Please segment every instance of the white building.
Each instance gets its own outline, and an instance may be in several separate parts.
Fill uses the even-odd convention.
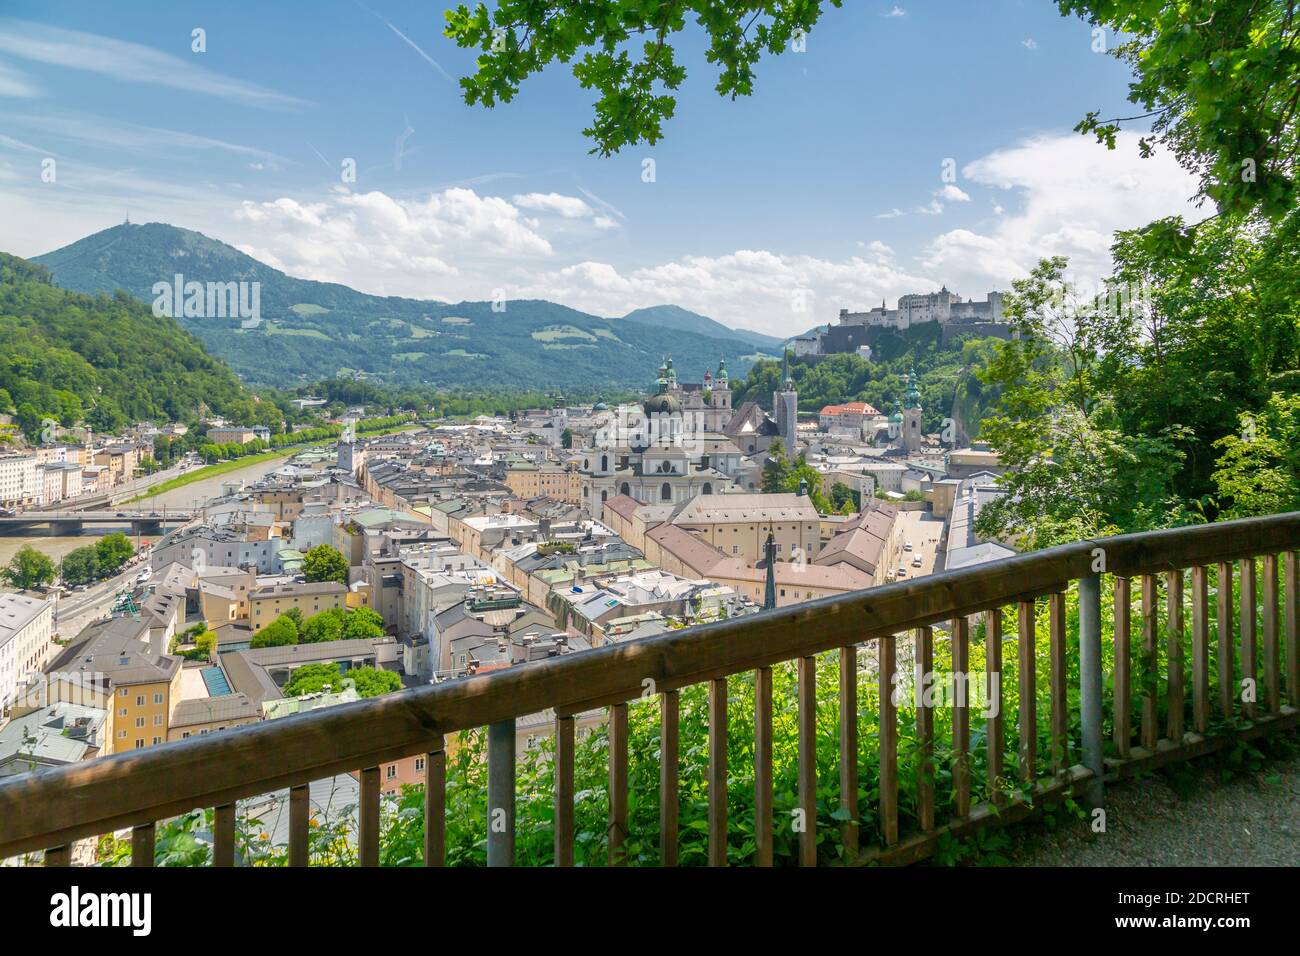
[[[9,507],[25,507],[35,503],[39,498],[42,490],[37,471],[37,456],[34,454],[0,455],[0,506]]]
[[[0,714],[6,713],[19,694],[19,686],[31,672],[41,671],[53,657],[55,646],[53,642],[53,601],[23,594],[0,594]]]

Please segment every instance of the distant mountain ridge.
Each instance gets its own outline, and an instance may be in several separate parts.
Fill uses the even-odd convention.
[[[736,337],[765,349],[779,351],[785,340],[778,337],[743,329],[733,329],[707,317],[674,305],[665,304],[633,310],[620,318],[624,321],[633,321],[721,338]]]
[[[392,384],[592,389],[649,387],[663,355],[675,354],[684,380],[695,380],[724,357],[735,376],[743,374],[756,359],[779,353],[779,338],[735,330],[675,306],[659,306],[609,320],[543,300],[512,300],[495,310],[492,302],[446,302],[369,295],[342,285],[292,277],[202,233],[160,223],[115,226],[31,260],[49,268],[59,286],[82,293],[125,291],[146,303],[153,303],[155,283],[171,284],[176,274],[197,283],[258,283],[261,322],[254,325],[237,315],[176,315],[176,322],[199,338],[248,382],[288,386],[341,374]]]

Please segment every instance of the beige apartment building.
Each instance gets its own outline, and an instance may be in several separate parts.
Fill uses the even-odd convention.
[[[556,464],[517,463],[506,470],[504,482],[516,497],[527,499],[545,496],[572,504],[581,504],[583,499],[583,475],[575,469],[569,469]]]
[[[795,494],[729,494],[725,495],[698,495],[674,511],[669,523],[692,533],[724,554],[750,563],[765,558],[765,544],[769,533],[775,540],[777,561],[788,561],[800,557],[809,561],[815,558],[820,547],[821,525],[819,514],[808,497]]]
[[[326,610],[348,607],[349,588],[345,585],[335,582],[318,582],[267,586],[248,592],[249,623],[254,632],[261,630],[281,615],[295,608],[306,618]]]

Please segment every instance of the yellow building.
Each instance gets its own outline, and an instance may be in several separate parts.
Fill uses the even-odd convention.
[[[295,608],[306,618],[326,610],[348,607],[349,588],[345,585],[335,582],[307,583],[269,586],[250,591],[248,598],[250,626],[254,632],[261,630],[281,615]]]
[[[180,699],[182,659],[166,653],[165,638],[159,633],[152,634],[148,623],[127,616],[98,621],[88,625],[49,667],[50,688],[62,699],[68,699],[67,694],[93,692],[110,712],[112,733],[106,744],[106,752],[119,752],[156,745],[168,740],[171,716]],[[78,702],[94,705],[98,703],[79,698]]]
[[[504,482],[516,497],[528,499],[544,496],[571,504],[581,504],[583,492],[582,474],[574,469],[567,469],[555,464],[538,465],[524,462],[516,464],[507,469]]]

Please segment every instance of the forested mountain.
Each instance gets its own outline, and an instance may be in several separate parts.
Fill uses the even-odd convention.
[[[169,318],[153,315],[149,307],[126,295],[85,295],[57,288],[46,268],[0,252],[0,413],[12,413],[30,434],[47,415],[68,426],[85,421],[98,431],[112,430],[139,419],[180,420],[193,415],[203,402],[214,412],[248,421],[257,420],[254,397],[244,390],[229,367],[209,355],[200,342]]]
[[[634,319],[604,319],[543,300],[510,300],[494,309],[492,301],[448,303],[364,294],[342,285],[293,278],[201,233],[154,223],[113,227],[37,258],[63,287],[85,292],[124,290],[148,304],[154,302],[153,286],[182,273],[186,282],[260,282],[260,324],[253,328],[236,316],[177,319],[249,382],[284,386],[335,377],[360,377],[392,385],[595,388],[624,386],[645,389],[652,380],[663,355],[675,353],[684,378],[696,381],[722,357],[739,374],[763,353],[760,347],[733,334],[719,337]]]
[[[632,311],[623,316],[622,320],[660,326],[664,328],[692,332],[716,338],[736,338],[768,350],[779,350],[784,340],[780,338],[744,329],[732,329],[710,318],[674,305],[658,305]]]

